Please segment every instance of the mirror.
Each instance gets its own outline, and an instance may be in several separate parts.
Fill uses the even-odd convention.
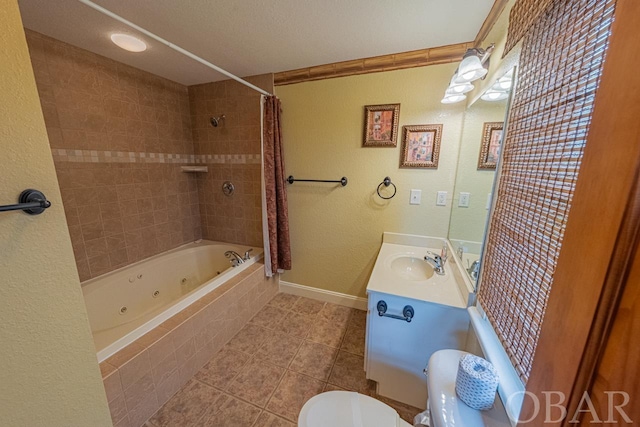
[[[504,124],[510,99],[509,92],[497,92],[493,90],[494,84],[465,111],[456,176],[448,237],[457,255],[474,284],[479,271],[479,264],[487,221],[491,205],[491,198],[502,138]],[[497,80],[506,87],[508,80],[513,81],[514,69]]]

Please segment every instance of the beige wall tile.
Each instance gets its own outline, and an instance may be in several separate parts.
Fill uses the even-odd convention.
[[[144,351],[119,368],[120,375],[123,388],[125,391],[141,378],[150,374],[151,368],[148,351]]]
[[[149,393],[145,395],[143,400],[141,401],[139,405],[135,407],[128,410],[128,415],[132,426],[140,426],[147,420],[156,412],[159,407],[158,400],[155,391]]]
[[[107,397],[107,401],[110,402],[123,393],[119,372],[115,369],[113,372],[103,378],[103,382],[105,390]]]
[[[129,387],[124,390],[125,403],[129,411],[138,406],[146,400],[147,396],[155,393],[155,386],[151,372],[149,372],[141,377]]]
[[[156,389],[156,393],[159,405],[163,405],[179,390],[184,383],[180,377],[180,375],[177,369],[176,369],[171,372],[172,373],[161,382],[157,384]]]
[[[114,425],[118,424],[120,421],[127,417],[127,410],[123,394],[121,394],[109,402],[109,408],[111,416],[112,422],[113,420]]]
[[[154,384],[158,385],[166,381],[173,373],[177,371],[178,366],[175,353],[170,353],[161,361],[152,368],[152,376]]]
[[[51,147],[73,150],[127,151],[165,153],[181,152],[193,153],[188,93],[185,87],[28,30],[26,32]],[[132,217],[154,211],[149,200],[152,188],[135,190],[120,184],[146,183],[151,182],[164,183],[168,177],[178,186],[178,181],[192,181],[196,191],[195,177],[177,173],[165,174],[164,169],[178,170],[180,165],[170,164],[154,165],[155,174],[146,163],[105,163],[105,156],[98,157],[102,163],[70,163],[67,155],[55,157],[64,204],[77,209],[67,211],[68,225],[82,225],[82,237],[74,242],[74,248],[83,249],[85,242],[137,229],[141,224],[165,224],[170,214],[165,211],[142,217]],[[191,221],[192,212],[177,211],[174,216],[177,221],[188,224],[191,229],[174,239],[165,236],[158,242],[140,248],[126,247],[126,252],[110,248],[106,253],[102,246],[99,252],[92,252],[94,245],[85,256],[77,249],[77,263],[82,281],[201,237],[199,211],[195,215],[195,221]],[[164,129],[165,138],[158,138],[158,128]],[[81,193],[69,193],[69,189],[82,189]],[[75,200],[78,194],[83,200]],[[126,217],[133,221],[122,221]]]

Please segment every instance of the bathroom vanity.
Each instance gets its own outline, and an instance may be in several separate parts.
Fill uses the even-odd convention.
[[[427,385],[424,370],[430,357],[435,351],[443,349],[464,349],[469,326],[469,318],[466,309],[474,297],[472,285],[459,262],[453,255],[453,249],[447,239],[389,233],[384,233],[383,242],[367,286],[368,306],[365,363],[367,378],[376,381],[378,394],[424,409],[427,401]],[[444,245],[447,249],[448,259],[444,265],[444,274],[437,274],[433,264],[423,260],[428,253],[440,255]]]

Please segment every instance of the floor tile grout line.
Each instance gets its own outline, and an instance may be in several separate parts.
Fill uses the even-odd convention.
[[[281,377],[278,381],[276,385],[271,393],[268,398],[264,408],[266,410],[267,407],[274,395],[286,375],[287,372],[295,372],[291,370],[290,371],[289,367],[297,355],[304,341],[304,339],[300,339],[300,342],[296,351],[291,359],[287,365],[288,366],[284,368],[284,371]],[[298,337],[294,337],[292,338],[296,338]]]
[[[280,381],[280,384],[288,372],[308,378],[315,381],[321,382],[323,385],[322,389],[323,391],[327,383],[324,381],[318,380],[306,374],[301,373],[287,369],[286,368],[285,373]],[[273,412],[273,414],[282,418],[288,421],[290,421],[294,423],[296,422],[295,420],[291,420],[284,415]],[[273,394],[270,396],[269,401],[265,406],[265,410],[268,405],[273,397],[273,395],[277,389],[280,385],[279,383],[278,385],[274,390]]]
[[[209,404],[200,417],[196,420],[195,424],[198,424],[198,422],[204,419],[204,418],[207,414],[210,408],[219,400],[223,393],[224,392],[220,392],[218,396],[211,402]],[[200,383],[215,390],[219,390],[217,388],[210,386],[207,384],[202,382],[195,378],[193,378],[194,380],[195,381]]]
[[[286,369],[269,362],[259,362],[262,364],[267,364],[271,366],[275,367],[284,371],[283,373],[277,381],[278,383],[270,395],[265,404],[265,409],[272,395],[275,391],[279,385],[286,372]],[[243,372],[239,371],[234,377],[234,379],[230,381],[224,391],[224,392],[229,394],[240,399],[244,400],[244,399],[234,394],[230,391],[228,389],[234,382],[237,377]],[[255,355],[247,361],[243,367],[245,367],[255,361]],[[260,407],[260,409],[264,409],[255,403],[247,402],[255,406]]]
[[[197,381],[220,392],[220,393],[230,397],[241,401],[257,408],[262,411],[266,410],[266,407],[273,393],[269,397],[267,401],[263,407],[240,396],[238,396],[227,389],[234,380],[230,381],[226,388],[221,388],[216,386],[210,385],[200,380],[194,379]],[[278,381],[278,385],[281,380],[286,372],[286,369],[282,369],[285,371],[282,375]],[[249,364],[251,360],[250,360],[245,364]],[[234,378],[241,373],[239,372]],[[277,385],[274,391],[277,389]]]
[[[288,421],[288,419],[287,419],[282,416],[268,410],[264,409],[261,413],[260,415],[262,415],[262,413],[266,413],[268,414],[276,417],[283,420]],[[259,416],[252,426],[253,427],[257,427],[257,424],[259,420],[260,416]]]
[[[330,385],[343,388],[329,382],[337,363],[338,357],[341,351],[360,357],[361,355],[342,349],[348,331],[355,327],[353,314],[355,309],[350,308],[350,313],[346,320],[344,332],[337,347],[315,342],[308,339],[316,320],[320,317],[326,317],[320,315],[326,307],[336,305],[324,301],[318,310],[314,314],[297,312],[292,309],[303,297],[297,297],[294,304],[289,309],[269,304],[275,297],[264,305],[261,310],[268,306],[272,307],[284,312],[280,320],[267,327],[251,322],[257,316],[257,312],[247,323],[271,331],[288,336],[299,341],[291,359],[287,363],[286,367],[278,366],[271,362],[258,359],[257,352],[267,344],[268,340],[262,343],[253,355],[240,350],[231,348],[229,349],[245,355],[249,358],[238,370],[224,388],[217,387],[193,377],[194,380],[217,391],[222,395],[244,402],[260,410],[255,421],[252,425],[256,425],[257,421],[264,412],[291,422],[288,417],[267,410],[266,408],[285,377],[289,373],[310,379],[321,384],[322,388],[321,393]],[[281,375],[263,407],[231,393],[228,389],[247,366],[253,363],[267,363],[283,370]],[[305,373],[297,371],[291,368],[292,363],[299,354],[304,342],[329,348],[335,351],[335,356],[332,360],[328,376],[324,379],[319,379]],[[307,317],[312,325],[301,336],[282,331],[283,322],[292,314]],[[217,354],[233,340],[240,332],[239,330],[226,344],[207,361],[205,365],[214,360]],[[207,407],[209,408],[221,397],[219,396]],[[208,411],[205,411],[198,421],[202,420]],[[326,319],[332,321],[336,321],[330,318]],[[162,409],[163,405],[156,413]]]
[[[270,394],[265,404],[263,409],[266,410],[266,409],[274,395],[277,390],[281,384],[288,371],[287,369],[284,369],[284,371],[273,390]]]

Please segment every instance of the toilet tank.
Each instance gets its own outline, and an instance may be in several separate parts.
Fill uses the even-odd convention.
[[[456,379],[459,361],[461,357],[469,353],[463,351],[450,349],[435,352],[429,360],[427,371],[427,381],[429,400],[429,405],[431,413],[431,427],[452,427],[456,426],[473,427],[512,427],[501,401],[497,394],[492,410],[482,411],[472,409],[457,397],[455,390]]]

